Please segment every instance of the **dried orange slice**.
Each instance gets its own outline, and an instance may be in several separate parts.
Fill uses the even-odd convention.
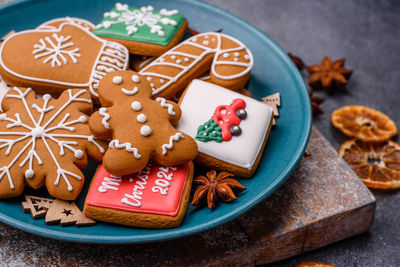
[[[310,261],[306,261],[304,262],[303,262],[296,266],[297,267],[336,267],[333,265],[320,262]]]
[[[395,124],[389,117],[382,113],[373,109],[359,105],[349,105],[336,110],[331,114],[331,121],[334,126],[339,129],[345,134],[366,142],[382,142],[388,140],[397,134],[397,129]]]
[[[378,143],[366,143],[356,139],[347,141],[339,148],[339,153],[366,185],[371,188],[386,189],[391,189],[400,188],[400,145],[393,141],[389,141]]]

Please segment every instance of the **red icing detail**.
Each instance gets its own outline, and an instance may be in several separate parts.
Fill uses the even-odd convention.
[[[212,118],[219,126],[222,130],[222,138],[224,141],[228,141],[232,139],[232,135],[230,131],[230,126],[235,125],[240,126],[241,119],[236,115],[236,111],[239,109],[243,109],[246,107],[246,103],[244,100],[240,99],[236,99],[229,105],[221,105],[217,107]],[[220,111],[222,111],[225,110],[224,114]]]
[[[131,212],[148,213],[161,215],[176,216],[180,206],[183,193],[192,162],[176,167],[163,167],[150,162],[145,169],[136,174],[120,177],[112,176],[104,169],[103,165],[100,166],[94,178],[86,199],[86,204],[92,206],[116,209]],[[161,194],[160,191],[165,191],[164,187],[159,185],[166,185],[170,184],[166,195]],[[135,188],[137,193],[135,195]]]

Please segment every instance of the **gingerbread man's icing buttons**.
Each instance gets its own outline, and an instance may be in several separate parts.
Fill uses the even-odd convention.
[[[147,136],[151,135],[152,131],[151,127],[150,127],[146,125],[144,126],[142,126],[140,130],[141,135],[143,136]]]
[[[147,77],[146,80],[150,82],[152,79],[151,77]]]
[[[147,118],[145,114],[142,113],[137,116],[137,121],[141,123],[145,123],[147,120]]]
[[[140,111],[142,108],[142,106],[140,102],[136,101],[132,102],[131,106],[133,110],[138,111]]]
[[[120,76],[115,76],[113,79],[113,83],[118,85],[122,83],[122,77]]]
[[[136,83],[140,83],[140,77],[137,75],[132,75],[132,81]]]

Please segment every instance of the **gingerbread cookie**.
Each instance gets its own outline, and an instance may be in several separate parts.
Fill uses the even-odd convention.
[[[158,56],[176,45],[183,37],[188,23],[184,16],[180,15],[178,10],[165,10],[167,9],[156,10],[151,6],[144,6],[139,8],[135,7],[130,7],[126,4],[117,3],[113,9],[108,12],[104,13],[104,19],[97,25],[93,31],[94,34],[103,38],[120,43],[127,47],[130,53],[137,55],[154,56]]]
[[[84,19],[71,17],[64,17],[62,18],[58,18],[50,20],[38,26],[37,29],[47,29],[54,30],[58,29],[61,24],[66,23],[75,24],[80,26],[84,28],[89,31],[92,31],[95,27],[91,22]]]
[[[196,35],[182,42],[143,68],[139,73],[144,76],[150,81],[153,91],[153,97],[161,96],[167,98],[173,97],[176,93],[185,88],[191,80],[198,77],[211,69],[210,74],[210,82],[214,83],[233,90],[237,90],[244,87],[250,77],[250,72],[253,65],[253,56],[249,49],[237,39],[222,33],[209,32]]]
[[[9,198],[21,195],[26,184],[36,190],[45,184],[50,195],[65,200],[73,200],[79,195],[84,183],[84,176],[80,170],[87,167],[87,157],[86,152],[94,159],[100,161],[105,151],[103,142],[97,141],[91,133],[88,124],[88,116],[92,111],[92,101],[89,93],[84,89],[69,89],[63,92],[58,99],[53,99],[49,94],[45,94],[40,100],[31,89],[13,87],[6,95],[2,103],[4,113],[0,114],[0,199]]]
[[[107,172],[101,164],[98,169],[93,179],[85,201],[84,210],[84,214],[89,217],[97,220],[132,226],[147,228],[169,228],[178,227],[181,223],[185,214],[190,195],[193,173],[193,163],[191,162],[175,167],[164,167],[151,163],[138,173],[121,177],[112,175]]]
[[[132,65],[132,70],[138,72],[158,57],[144,56],[133,56],[132,58],[132,62],[131,67]]]
[[[5,83],[1,77],[0,75],[0,112],[2,112],[3,111],[1,107],[1,104],[4,97],[7,93],[11,87]]]
[[[232,91],[213,84],[199,80],[193,80],[188,87],[181,98],[179,104],[182,111],[182,117],[178,124],[177,128],[195,139],[199,149],[199,153],[195,161],[211,168],[229,172],[242,177],[251,177],[257,168],[271,128],[273,115],[273,109],[269,106],[253,99]]]
[[[100,138],[111,140],[109,147],[104,156],[103,163],[106,170],[114,175],[125,175],[137,172],[144,168],[150,159],[163,166],[174,166],[183,164],[194,159],[197,154],[197,146],[195,141],[189,136],[178,131],[174,127],[181,116],[181,111],[176,104],[163,98],[151,99],[151,88],[144,77],[133,71],[118,71],[105,76],[100,82],[99,89],[100,100],[102,107],[90,117],[89,125],[94,135]]]
[[[39,29],[24,31],[12,35],[4,41],[0,49],[0,73],[4,80],[12,86],[31,87],[37,92],[41,94],[51,93],[49,94],[60,95],[65,89],[74,88],[85,88],[89,89],[96,102],[97,96],[97,90],[99,80],[108,73],[118,70],[123,70],[127,68],[129,57],[127,49],[118,43],[106,41],[97,37],[85,29],[75,24],[67,23],[63,23],[56,29]]]
[[[132,69],[138,72],[149,64],[156,59],[156,57],[138,56],[134,56],[132,62]],[[211,77],[208,70],[207,72],[195,78],[205,81],[210,82],[211,78]],[[239,88],[241,89],[235,90],[239,93],[250,97],[252,95],[251,94],[248,90],[244,88]],[[170,98],[172,100],[176,102],[178,102],[181,95],[182,95],[183,91],[178,91],[174,96]]]

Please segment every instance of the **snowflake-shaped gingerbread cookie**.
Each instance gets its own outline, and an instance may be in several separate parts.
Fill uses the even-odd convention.
[[[151,99],[152,91],[151,87],[144,77],[133,71],[120,71],[106,75],[101,81],[99,87],[100,102],[104,106],[98,111],[91,115],[89,125],[95,136],[111,141],[103,159],[103,165],[108,172],[114,175],[125,175],[135,173],[145,168],[150,159],[162,166],[174,166],[183,164],[194,159],[197,154],[197,144],[190,136],[178,131],[174,128],[181,116],[181,110],[176,104],[163,98]]]
[[[91,114],[93,106],[90,94],[84,89],[67,89],[58,99],[54,99],[48,94],[44,95],[40,100],[31,89],[14,87],[7,94],[2,102],[2,106],[5,113],[0,113],[0,198],[8,198],[21,195],[26,184],[35,189],[40,188],[45,184],[50,195],[65,200],[73,200],[79,195],[84,183],[84,176],[80,170],[86,167],[87,163],[86,151],[94,159],[100,161],[104,152],[104,143],[95,139],[88,126],[88,118],[86,114]]]

